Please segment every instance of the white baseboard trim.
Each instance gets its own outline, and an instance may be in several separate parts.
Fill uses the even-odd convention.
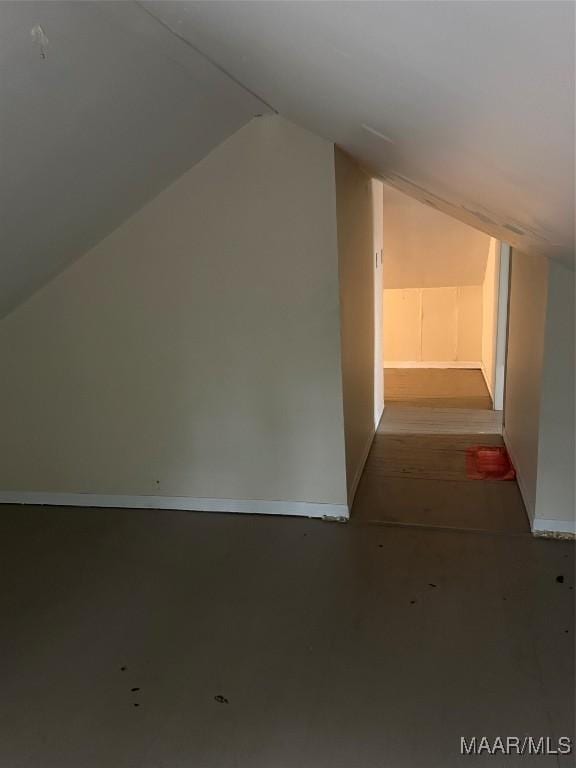
[[[528,517],[532,533],[537,534],[567,534],[576,535],[576,521],[571,521],[552,519],[539,518],[535,517],[535,510],[529,508],[527,501],[528,495],[513,451],[511,448],[509,437],[504,426],[503,433],[502,432],[505,445],[516,471],[516,478]]]
[[[474,361],[388,361],[384,361],[383,368],[402,368],[407,369],[411,368],[428,369],[482,369],[482,363]]]
[[[356,470],[348,495],[348,509],[351,510],[357,489],[373,442],[376,434],[376,428],[374,430],[365,444],[361,460]]]
[[[571,521],[539,518],[535,518],[532,525],[532,531],[535,533],[542,533],[567,534],[576,535],[576,521]]]
[[[531,529],[534,530],[534,510],[530,508],[527,499],[529,497],[513,450],[511,446],[511,442],[504,426],[502,432],[504,443],[513,465],[516,472],[516,479],[524,504],[525,509],[528,517]]]
[[[148,495],[141,496],[82,493],[54,493],[32,492],[0,491],[0,504],[14,504],[64,506],[177,510],[299,516],[314,518],[331,519],[342,521],[349,519],[349,510],[347,504],[335,504],[295,501],[278,501],[223,499],[160,496]]]

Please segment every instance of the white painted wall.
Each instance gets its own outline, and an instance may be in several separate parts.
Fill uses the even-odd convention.
[[[495,378],[493,403],[496,410],[503,410],[504,406],[508,329],[508,317],[509,285],[511,250],[510,245],[500,240],[499,255],[499,276],[496,344],[495,363]]]
[[[545,333],[544,362],[539,419],[539,452],[534,529],[547,530],[576,533],[576,521],[574,477],[575,465],[575,276],[573,271],[551,261],[549,266],[547,311]]]
[[[372,178],[372,202],[373,208],[372,213],[373,227],[374,311],[374,422],[376,428],[379,424],[384,408],[383,346],[383,214],[383,184],[379,181]]]
[[[0,325],[0,490],[0,500],[49,498],[90,503],[63,494],[97,494],[95,502],[118,504],[136,497],[140,505],[345,515],[347,498],[340,356],[338,263],[333,145],[277,117],[266,117],[250,122],[69,268],[4,319]],[[370,280],[365,343],[370,347],[370,398],[373,379],[372,284]],[[368,418],[373,428],[372,399]]]
[[[535,517],[539,451],[539,437],[546,312],[548,287],[548,262],[545,258],[513,251],[511,260],[507,358],[504,415],[504,437],[517,471],[518,481],[529,517],[533,521]]]
[[[482,340],[482,285],[430,288],[384,289],[384,325],[383,330],[385,367],[393,367],[399,364],[408,365],[412,363],[422,366],[439,363],[454,364],[470,363],[479,368],[481,364]]]
[[[500,243],[494,238],[490,238],[490,242],[484,279],[482,286],[482,330],[481,349],[482,369],[487,386],[494,401],[496,378],[496,366],[499,296],[500,260]]]
[[[340,293],[342,371],[348,500],[350,506],[374,435],[374,326],[373,207],[371,178],[354,160],[340,149],[336,149],[335,160]]]
[[[440,288],[483,284],[490,239],[486,234],[408,196],[388,185],[384,185],[384,240],[385,244],[384,283],[385,288]]]
[[[0,69],[11,76],[1,77],[0,182],[0,318],[11,310],[102,239],[257,114],[270,111],[268,106],[201,54],[149,16],[141,4],[128,2],[53,2],[0,2]],[[44,59],[29,31],[39,24],[50,40]]]

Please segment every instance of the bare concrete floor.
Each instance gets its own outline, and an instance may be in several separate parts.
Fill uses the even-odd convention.
[[[0,536],[2,551],[0,660],[1,664],[0,766],[7,768],[450,768],[454,766],[573,766],[570,757],[460,756],[460,736],[571,735],[574,720],[573,543],[515,535],[259,517],[193,513],[0,506]]]

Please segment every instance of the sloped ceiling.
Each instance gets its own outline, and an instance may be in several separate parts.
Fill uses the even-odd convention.
[[[570,2],[439,1],[427,2],[146,2],[147,8],[195,44],[290,119],[338,143],[384,179],[413,196],[522,249],[569,262],[574,256],[574,4]]]
[[[0,2],[0,317],[103,237],[254,115],[267,111],[266,105],[157,22],[137,4],[122,2]]]
[[[568,262],[574,255],[574,5],[569,2],[395,2],[21,2],[0,2],[0,317],[103,237],[253,116],[275,108],[286,117],[341,145],[379,176],[410,195],[521,248]]]
[[[489,236],[408,196],[385,184],[384,189],[384,271],[383,276],[385,288],[422,288],[481,285],[484,280],[490,241]]]

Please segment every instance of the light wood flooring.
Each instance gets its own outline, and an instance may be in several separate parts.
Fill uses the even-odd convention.
[[[488,410],[492,409],[492,401],[481,370],[475,369],[403,369],[385,368],[384,373],[384,394],[386,404],[416,407],[454,408],[463,409]]]
[[[412,407],[398,406],[393,404],[386,406],[379,427],[379,433],[402,434],[502,434],[502,411],[469,409]]]

